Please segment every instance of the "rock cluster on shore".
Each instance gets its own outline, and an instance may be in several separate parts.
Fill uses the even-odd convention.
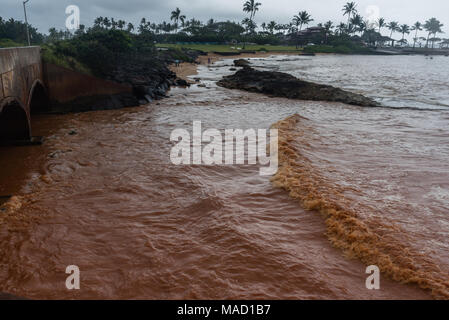
[[[187,82],[177,78],[176,74],[169,69],[168,65],[175,63],[175,60],[192,62],[196,60],[198,56],[202,54],[202,51],[190,50],[183,50],[181,57],[173,55],[171,51],[167,51],[161,52],[156,55],[142,56],[133,57],[133,59],[125,59],[106,75],[106,79],[122,83],[133,85],[133,92],[137,99],[141,100],[145,100],[149,102],[160,99],[166,96],[166,92],[169,90],[170,86],[188,86]]]
[[[249,67],[251,63],[247,60],[245,59],[236,59],[238,60],[234,60],[233,62],[236,67]]]
[[[359,94],[353,93],[331,86],[318,84],[301,80],[291,75],[285,73],[268,71],[258,71],[246,65],[243,68],[232,75],[224,77],[216,84],[231,89],[237,89],[266,94],[270,96],[281,97],[292,99],[323,101],[339,102],[353,105],[375,107],[381,106],[380,104],[369,98]]]

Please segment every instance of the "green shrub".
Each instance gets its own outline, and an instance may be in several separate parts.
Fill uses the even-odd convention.
[[[371,49],[367,48],[351,42],[341,41],[343,42],[337,42],[333,45],[320,45],[310,46],[304,47],[304,52],[309,53],[326,53],[349,54],[363,54],[370,53]]]
[[[23,43],[19,43],[14,41],[10,39],[0,39],[0,48],[17,47],[23,46],[24,45]]]
[[[57,65],[79,72],[87,74],[92,74],[92,71],[86,66],[74,58],[63,54],[58,54],[55,50],[55,46],[50,44],[51,45],[43,45],[41,53],[43,61],[49,63]]]
[[[307,53],[334,53],[335,51],[334,47],[333,46],[325,45],[316,45],[312,46],[308,46],[304,47],[303,51]]]

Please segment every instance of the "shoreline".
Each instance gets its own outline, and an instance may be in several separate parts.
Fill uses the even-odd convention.
[[[199,65],[208,65],[208,58],[212,59],[211,60],[211,64],[215,63],[215,62],[227,59],[237,59],[258,58],[262,58],[274,55],[274,56],[291,55],[301,55],[296,52],[269,51],[271,52],[244,53],[233,55],[225,56],[210,52],[203,56],[200,56],[197,58],[195,63],[183,62],[177,67],[173,64],[169,65],[169,69],[177,74],[177,78],[184,80],[191,84],[196,83],[187,77],[199,74],[196,67]],[[315,53],[315,56],[328,55],[340,55],[337,53]],[[428,54],[420,53],[415,53],[413,54],[403,54],[404,55],[420,55],[424,56]],[[401,54],[393,55],[386,55],[372,54],[375,56],[400,56]],[[359,55],[358,53],[353,55]]]
[[[217,54],[213,53],[209,53],[203,56],[200,56],[196,59],[196,63],[183,62],[177,67],[173,64],[169,66],[170,70],[176,73],[177,77],[190,83],[194,83],[195,82],[188,78],[198,74],[198,65],[207,65],[209,57],[211,60],[211,64],[214,64],[215,62],[227,59],[236,59],[259,58],[263,58],[274,55],[278,56],[285,55],[299,55],[295,52],[259,52],[257,53],[244,53],[236,55],[224,56]]]
[[[185,67],[184,74],[186,77],[200,73],[204,70],[203,69],[199,69],[197,68],[199,64],[206,65],[207,67],[207,59],[209,58],[213,58],[210,56],[201,56],[198,62],[198,64],[196,63],[185,63]],[[66,142],[62,144],[60,143],[59,142],[58,146],[64,146],[64,149],[68,150],[67,148],[71,145],[68,143],[74,143],[78,141],[83,141],[82,137],[84,136],[88,136],[87,132],[82,128],[84,127],[79,127],[82,129],[76,129],[80,131],[79,132],[73,136],[67,133],[67,138],[65,138],[70,140],[63,140]],[[234,56],[226,57],[221,56],[217,55],[218,56],[215,56],[213,61],[214,63],[221,60],[226,59],[234,59]],[[252,58],[259,57],[262,55],[254,54],[249,54],[244,57]],[[160,109],[165,109],[165,103],[161,101],[161,104]],[[109,146],[105,144],[102,144],[98,146],[105,148],[109,148]],[[81,163],[88,163],[87,161],[82,158],[80,158]],[[93,161],[99,161],[100,158],[96,159],[95,158],[91,160],[88,160],[93,162],[91,163],[96,163]],[[170,105],[175,106],[177,102],[173,102],[171,105],[169,100],[168,103],[169,107]],[[101,119],[105,119],[109,118],[105,116],[104,118],[100,117],[100,119],[99,123],[102,123]],[[61,153],[58,157],[65,157],[64,155],[65,153]],[[168,109],[170,108],[166,108],[168,110],[167,115],[173,111]],[[71,123],[70,126],[73,127],[77,122],[73,122],[73,126]],[[121,112],[117,111],[113,111],[114,113],[117,112],[117,114],[121,114]],[[66,156],[70,157],[70,153],[67,153],[66,152]],[[120,124],[116,124],[119,122],[115,123],[119,129]],[[177,98],[175,94],[174,96],[174,100],[178,99]],[[138,118],[134,116],[131,118],[133,118],[137,119]],[[78,134],[81,138],[76,137]],[[121,117],[113,117],[118,119]],[[240,55],[237,57],[242,58]],[[141,114],[144,114],[143,110]],[[54,181],[58,182],[58,179]],[[273,55],[277,55],[278,54],[273,54]],[[137,108],[134,110],[138,110]],[[137,132],[141,132],[143,131],[139,131]],[[50,181],[51,183],[51,180],[47,180]],[[180,74],[177,75],[180,76]],[[128,119],[128,117],[125,118]],[[396,288],[396,286],[393,287]],[[206,90],[201,90],[204,91]],[[146,114],[145,117],[147,116]]]

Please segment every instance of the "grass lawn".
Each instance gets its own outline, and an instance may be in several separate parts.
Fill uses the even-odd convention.
[[[155,45],[158,47],[175,48],[185,48],[199,50],[207,52],[236,52],[241,51],[236,48],[243,48],[242,44],[236,45],[220,45],[198,44],[168,44],[160,43]],[[246,45],[245,50],[254,51],[258,51],[264,48],[266,51],[285,52],[301,52],[301,49],[298,49],[294,46],[287,46],[265,45]]]

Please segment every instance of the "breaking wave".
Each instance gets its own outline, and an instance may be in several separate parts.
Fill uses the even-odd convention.
[[[356,208],[349,198],[344,195],[346,189],[351,186],[341,186],[323,173],[307,156],[300,146],[314,147],[309,144],[308,133],[314,128],[307,124],[307,119],[296,114],[274,124],[272,128],[277,128],[279,132],[279,169],[277,173],[272,179],[273,184],[288,191],[291,197],[299,200],[305,209],[321,213],[324,217],[327,230],[327,237],[334,246],[342,250],[347,257],[359,259],[367,265],[377,265],[382,272],[394,280],[404,283],[416,284],[421,288],[431,290],[433,297],[440,299],[449,299],[449,284],[447,275],[443,274],[439,267],[426,256],[413,249],[409,242],[407,234],[397,225],[384,222],[366,212],[372,209],[368,205],[361,208]]]

